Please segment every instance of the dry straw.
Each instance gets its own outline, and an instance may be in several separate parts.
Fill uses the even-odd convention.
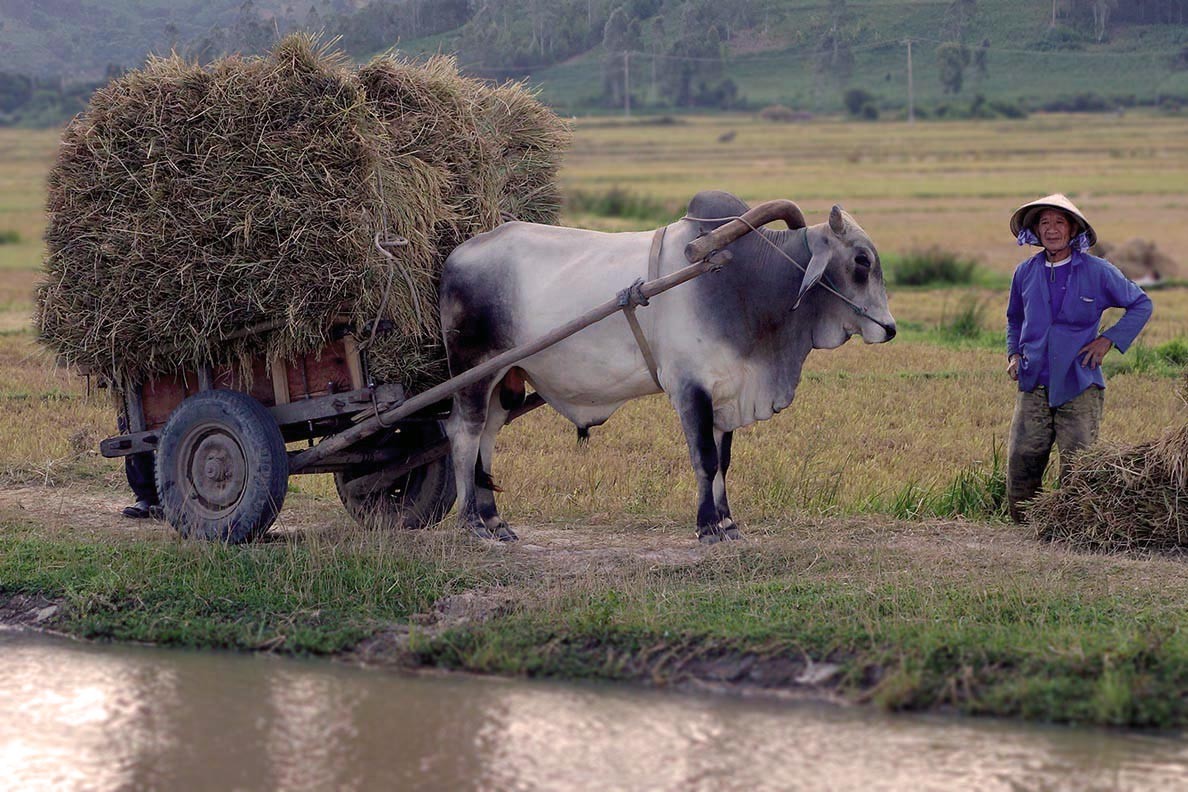
[[[1136,445],[1099,444],[1083,451],[1072,461],[1067,478],[1058,489],[1041,494],[1030,506],[1028,517],[1038,538],[1060,540],[1085,549],[1115,551],[1138,550],[1163,550],[1188,546],[1188,472],[1185,462],[1188,451],[1188,429],[1188,425],[1167,430],[1156,440]],[[1188,377],[1181,383],[1180,398],[1188,404],[1188,382]]]
[[[503,211],[540,222],[556,222],[558,203],[555,180],[559,157],[568,142],[568,128],[518,84],[494,87],[463,77],[452,60],[438,57],[421,66],[384,56],[357,70],[329,46],[301,35],[287,37],[265,58],[225,58],[203,68],[175,57],[155,59],[96,92],[87,111],[68,125],[49,182],[47,252],[36,317],[41,339],[71,365],[106,374],[122,384],[197,365],[317,352],[325,343],[330,319],[343,314],[365,329],[379,316],[395,328],[372,349],[373,367],[380,381],[401,381],[415,392],[437,383],[445,372],[435,301],[441,264],[456,243],[498,224]],[[373,245],[376,233],[391,233],[409,240],[388,259]],[[242,335],[244,327],[274,327],[269,333]]]

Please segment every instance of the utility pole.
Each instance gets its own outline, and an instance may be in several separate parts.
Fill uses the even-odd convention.
[[[912,58],[912,42],[910,38],[905,41],[907,48],[907,68],[908,90],[908,120],[909,124],[914,123],[914,88]]]
[[[626,50],[623,54],[624,58],[624,108],[626,117],[630,117],[630,91],[629,68],[629,62],[630,52]]]

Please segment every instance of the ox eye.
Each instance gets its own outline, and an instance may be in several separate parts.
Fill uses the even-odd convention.
[[[860,253],[855,257],[855,262],[859,267],[870,268],[872,263],[869,257],[864,253]]]

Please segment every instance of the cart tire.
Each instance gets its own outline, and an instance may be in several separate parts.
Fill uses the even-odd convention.
[[[200,392],[185,399],[172,413],[161,434],[156,461],[156,482],[166,520],[184,537],[238,543],[261,537],[274,522],[287,493],[288,461],[285,444],[274,418],[260,402],[241,392],[220,389]]]
[[[363,527],[392,527],[404,529],[420,529],[438,522],[446,516],[456,500],[456,486],[452,458],[448,453],[444,457],[417,468],[384,489],[362,496],[351,495],[347,487],[348,483],[356,478],[378,472],[375,468],[358,468],[334,474],[337,492],[348,513]],[[389,440],[408,452],[404,458],[445,438],[445,431],[439,422],[406,425]]]

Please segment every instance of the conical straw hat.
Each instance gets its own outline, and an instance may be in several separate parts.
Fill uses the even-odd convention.
[[[1038,219],[1039,213],[1046,209],[1060,209],[1069,215],[1079,227],[1074,233],[1086,232],[1090,246],[1096,244],[1098,236],[1083,214],[1068,197],[1063,194],[1057,193],[1025,204],[1018,208],[1011,217],[1010,226],[1012,234],[1017,236],[1024,227],[1031,228]]]

